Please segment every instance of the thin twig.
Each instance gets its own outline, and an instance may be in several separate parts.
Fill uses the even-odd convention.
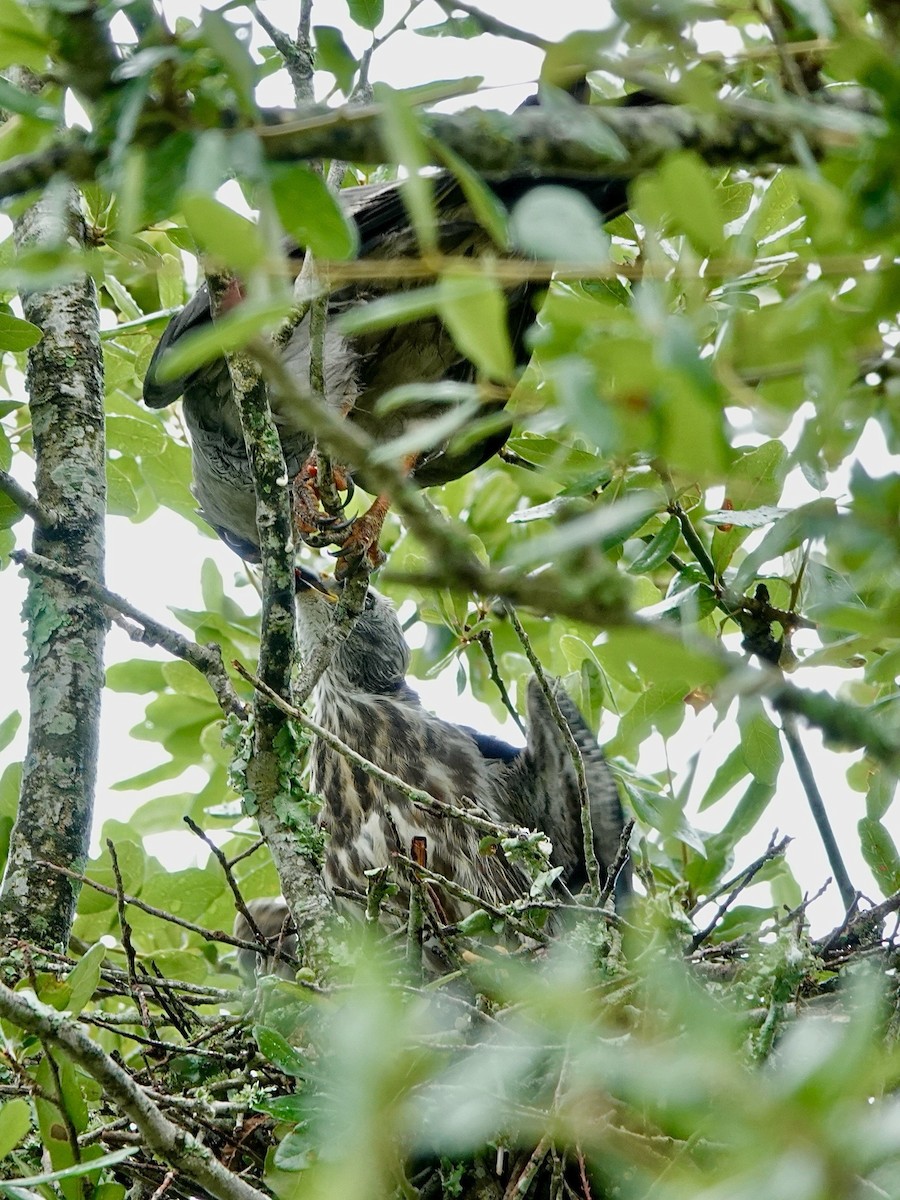
[[[798,733],[794,717],[789,713],[781,713],[782,731],[791,754],[814,820],[823,843],[845,910],[849,911],[857,899],[857,892],[850,879],[810,763]]]
[[[479,644],[488,662],[490,677],[500,693],[501,700],[507,710],[523,736],[527,736],[527,729],[521,717],[512,702],[503,679],[500,674],[494,649],[492,633],[489,628],[483,628],[473,640]]]
[[[137,907],[149,915],[178,926],[196,934],[210,942],[219,942],[257,954],[260,945],[236,937],[221,930],[211,930],[150,905],[136,897],[124,894],[123,899],[125,903]],[[69,868],[39,860],[38,865],[76,880],[103,894],[116,898],[117,891]],[[285,954],[292,965],[299,966],[297,960]],[[314,990],[320,990],[309,985]]]
[[[749,884],[766,863],[783,853],[789,843],[790,839],[786,838],[776,845],[773,838],[766,852],[743,872],[741,876],[706,927],[696,932],[691,940],[689,952],[693,952],[713,933],[721,919],[734,901]]]
[[[591,897],[594,904],[599,906],[601,893],[600,868],[595,849],[589,793],[583,759],[580,748],[559,705],[555,692],[548,681],[530,640],[513,607],[507,604],[506,609],[516,633],[541,687],[554,721],[561,734],[574,770],[578,790],[581,819],[583,850]]]
[[[201,839],[207,846],[220,865],[233,896],[237,909],[246,921],[248,926],[262,947],[268,950],[269,944],[268,940],[259,928],[242,895],[227,858],[223,852],[189,815],[185,814],[183,819],[193,833]]]
[[[415,869],[423,879],[438,886],[450,895],[477,910],[482,909],[505,923],[514,931],[525,937],[537,942],[545,943],[549,940],[545,934],[528,926],[519,920],[513,910],[516,902],[506,905],[497,905],[476,894],[457,882],[418,864],[411,858],[397,851],[393,856],[395,861],[411,869]],[[529,908],[541,908],[554,906],[537,903],[530,903]]]

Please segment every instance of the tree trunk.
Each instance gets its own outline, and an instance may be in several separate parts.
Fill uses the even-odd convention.
[[[0,934],[48,946],[67,946],[79,885],[39,865],[40,859],[83,870],[88,851],[96,770],[106,621],[99,603],[59,580],[31,576],[27,600],[30,713],[29,739],[18,809],[0,901]],[[28,380],[36,466],[36,492],[48,520],[35,526],[34,551],[102,582],[106,499],[103,372],[96,291],[91,277],[84,275],[46,291],[22,293],[24,316],[43,331],[43,339],[29,352]],[[16,240],[20,253],[61,244],[84,246],[85,230],[75,189],[53,186],[17,223]]]

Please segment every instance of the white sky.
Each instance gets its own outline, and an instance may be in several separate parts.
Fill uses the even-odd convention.
[[[108,539],[108,585],[157,618],[174,623],[167,608],[202,608],[198,571],[204,557],[214,557],[226,581],[242,574],[238,559],[215,538],[205,538],[173,514],[162,512],[138,527],[121,518],[110,519]],[[428,39],[408,33],[398,35],[375,57],[372,75],[400,86],[473,74],[483,75],[490,89],[480,103],[510,110],[528,93],[540,67],[540,51],[490,37],[467,41]],[[149,795],[110,791],[112,783],[158,764],[162,753],[155,744],[130,739],[128,729],[142,719],[146,697],[106,694],[96,820],[123,819]],[[792,768],[786,765],[779,793],[757,831],[741,844],[739,863],[751,861],[764,848],[774,827],[795,839],[788,858],[802,886],[814,892],[830,872]],[[854,883],[877,899],[878,893],[859,853],[856,822],[864,813],[864,797],[849,790],[843,773],[853,758],[822,752],[820,735],[809,729],[803,733]],[[584,0],[495,0],[483,6],[499,18],[555,39],[576,28],[605,24],[606,5],[588,6]],[[4,640],[4,703],[0,718],[16,706],[25,711],[24,650],[18,613],[25,590],[16,570],[6,570],[0,578],[0,619],[8,632]],[[712,714],[687,711],[683,731],[669,744],[669,753],[682,765],[697,747],[704,746],[696,796],[730,747],[730,730],[712,733]],[[415,681],[424,702],[447,718],[494,731],[514,742],[515,727],[496,725],[487,709],[455,691],[455,668],[436,681]],[[367,47],[369,35],[349,24],[343,0],[316,0],[313,23],[341,25],[354,52]],[[171,866],[180,866],[197,854],[197,841],[187,834],[149,840],[148,847]],[[108,642],[108,663],[139,656],[166,657],[144,647],[136,647],[115,627]],[[814,929],[823,931],[840,920],[841,906],[834,887],[812,910]],[[282,0],[261,0],[261,8],[273,23],[289,30],[297,23],[297,5]],[[793,677],[800,686],[836,688],[849,677],[848,673],[802,671]],[[290,105],[290,94],[283,77],[272,77],[261,88],[262,103]],[[875,475],[888,468],[883,447],[874,434],[865,455],[867,469]],[[204,783],[205,777],[199,772],[159,786],[150,794],[165,795]],[[703,828],[718,828],[729,816],[731,801],[708,811],[698,823]],[[164,0],[170,21],[177,15],[197,16],[200,6],[188,0]],[[443,15],[434,3],[423,2],[415,17],[415,25],[437,24]],[[0,767],[23,753],[24,732],[0,760]],[[386,22],[393,22],[407,5],[386,0]],[[646,765],[658,770],[663,760],[659,738]],[[18,526],[21,544],[31,535],[25,520]],[[831,494],[841,495],[841,481],[836,481]],[[246,590],[238,598],[249,607]]]

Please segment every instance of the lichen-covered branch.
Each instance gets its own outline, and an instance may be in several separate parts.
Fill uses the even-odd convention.
[[[30,716],[28,744],[18,809],[0,901],[0,933],[48,946],[66,946],[78,892],[72,881],[36,867],[37,858],[80,868],[86,861],[92,817],[98,743],[106,617],[97,599],[61,580],[32,575],[27,598]],[[97,297],[92,278],[88,274],[46,291],[21,293],[24,316],[43,331],[42,340],[29,351],[27,380],[35,451],[37,499],[42,511],[55,514],[52,527],[35,524],[33,551],[45,559],[74,566],[83,575],[102,582],[104,567],[104,524],[106,501],[103,375]],[[69,189],[61,205],[58,191],[41,199],[18,220],[15,233],[17,246],[24,251],[67,242],[82,247],[85,230],[76,193]]]
[[[711,164],[748,164],[796,161],[794,134],[801,127],[815,153],[836,145],[852,146],[883,131],[879,118],[844,105],[785,97],[776,102],[722,98],[715,113],[698,112],[679,104],[623,108],[609,105],[574,108],[568,113],[534,108],[511,114],[472,108],[459,114],[422,114],[420,121],[426,144],[444,145],[476,169],[490,174],[511,172],[601,174],[630,178],[658,165],[666,154],[690,148]],[[374,104],[333,109],[264,110],[258,131],[263,153],[270,161],[291,162],[326,158],[369,163],[392,162],[392,152],[383,137],[380,106]],[[62,169],[74,182],[92,178],[104,154],[87,146],[76,130],[39,152],[14,159],[0,167],[0,197],[11,197],[45,184]],[[433,165],[442,165],[435,152]],[[149,119],[146,128],[156,135]]]
[[[268,1200],[268,1196],[225,1168],[215,1157],[212,1152],[185,1129],[169,1120],[129,1073],[102,1050],[79,1024],[38,1000],[31,992],[15,992],[0,984],[0,1014],[4,1019],[58,1047],[102,1086],[105,1094],[137,1127],[147,1148],[159,1156],[217,1200]]]
[[[256,493],[258,538],[263,570],[259,675],[275,695],[291,698],[295,655],[295,582],[293,552],[294,544],[286,463],[269,405],[267,386],[255,360],[245,353],[228,357],[234,397],[240,416]],[[330,905],[317,864],[305,854],[302,844],[279,808],[284,792],[284,774],[299,772],[299,765],[286,760],[290,739],[283,736],[286,732],[286,715],[259,693],[254,707],[253,750],[246,767],[246,785],[255,802],[255,817],[271,853],[306,957],[311,961],[321,960]],[[216,309],[217,299],[230,287],[230,276],[207,276]]]

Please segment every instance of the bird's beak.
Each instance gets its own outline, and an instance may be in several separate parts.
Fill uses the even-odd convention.
[[[338,597],[318,575],[302,565],[296,565],[295,570],[295,586],[297,594],[309,591],[316,591],[332,604],[337,604]]]

